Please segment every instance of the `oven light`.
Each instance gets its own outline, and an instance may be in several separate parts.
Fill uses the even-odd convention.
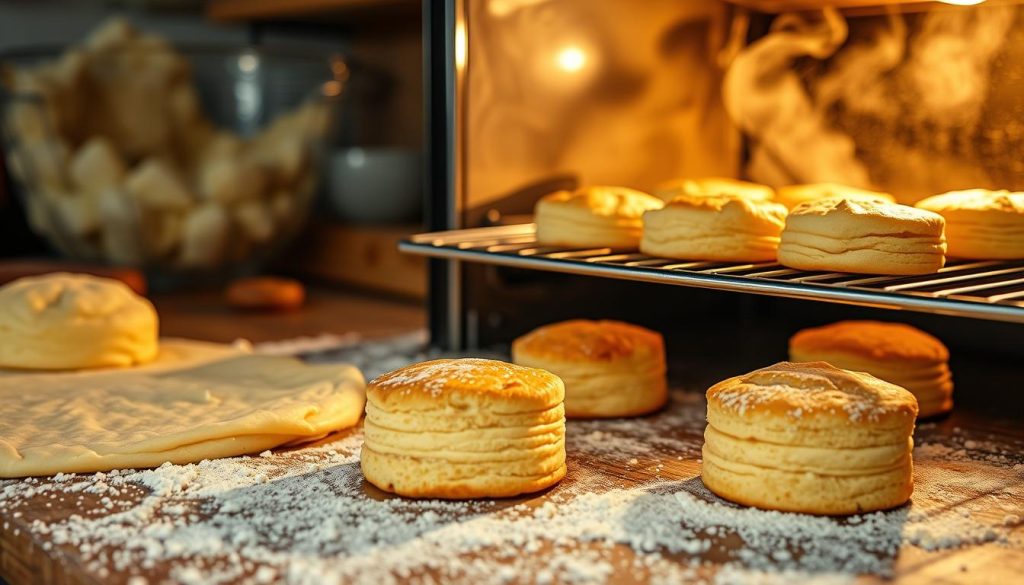
[[[456,25],[455,30],[454,45],[455,61],[457,69],[461,70],[465,68],[467,60],[467,33],[465,23],[461,22]]]
[[[581,70],[586,64],[587,58],[585,52],[577,46],[570,46],[564,48],[556,54],[556,60],[558,67],[567,72],[576,72]]]
[[[949,4],[956,5],[967,6],[980,4],[986,0],[938,0],[941,2]]]

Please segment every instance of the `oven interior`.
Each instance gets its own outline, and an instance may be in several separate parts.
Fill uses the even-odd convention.
[[[717,380],[786,359],[788,337],[801,328],[847,319],[903,321],[935,334],[950,347],[960,407],[997,416],[1024,412],[1019,362],[1024,353],[1024,262],[954,262],[936,279],[865,278],[849,275],[789,274],[780,267],[660,262],[611,250],[544,250],[532,243],[528,223],[535,200],[553,190],[585,184],[617,184],[646,190],[677,176],[730,176],[773,185],[830,181],[885,190],[907,204],[938,192],[975,187],[1024,190],[1024,6],[993,1],[968,7],[936,2],[814,2],[650,0],[640,3],[614,1],[470,0],[435,3],[427,15],[430,49],[431,233],[402,243],[405,251],[432,256],[430,305],[432,342],[442,348],[506,348],[512,339],[539,325],[575,317],[620,319],[650,327],[665,334],[673,381],[698,391]]]

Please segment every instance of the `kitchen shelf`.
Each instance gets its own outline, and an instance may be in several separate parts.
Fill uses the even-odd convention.
[[[577,248],[542,246],[535,241],[535,224],[519,224],[419,234],[402,241],[399,246],[402,251],[425,256],[519,268],[776,296],[1012,322],[1024,323],[1024,261],[952,261],[938,273],[914,276],[885,276],[827,272],[812,272],[790,269],[773,262],[755,263],[731,263],[682,261],[653,257],[635,251],[606,248]]]

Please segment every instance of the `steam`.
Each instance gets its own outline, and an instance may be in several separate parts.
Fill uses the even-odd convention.
[[[870,182],[866,168],[857,160],[853,140],[827,125],[823,109],[814,103],[793,66],[797,59],[805,57],[824,59],[832,56],[846,40],[848,31],[845,20],[834,10],[826,8],[818,19],[800,14],[784,14],[774,21],[771,33],[739,54],[728,69],[724,83],[725,107],[730,116],[754,141],[748,173],[754,179],[775,185],[803,182],[836,181],[867,188]]]

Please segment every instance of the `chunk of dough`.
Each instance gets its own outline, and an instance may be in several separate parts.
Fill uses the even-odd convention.
[[[150,302],[119,281],[80,274],[54,273],[41,276],[21,278],[0,288],[0,367],[39,370],[58,370],[131,365],[148,362],[156,356],[158,323],[156,311]],[[36,388],[31,383],[23,388]]]
[[[358,369],[345,364],[307,365],[295,359],[223,352],[220,358],[195,366],[191,353],[209,354],[208,344],[179,341],[163,342],[158,361],[136,369],[62,373],[13,373],[0,371],[0,399],[17,417],[9,417],[0,428],[0,478],[102,471],[118,468],[156,467],[165,462],[180,464],[257,452],[277,446],[314,440],[359,422],[365,402],[364,380]]]

